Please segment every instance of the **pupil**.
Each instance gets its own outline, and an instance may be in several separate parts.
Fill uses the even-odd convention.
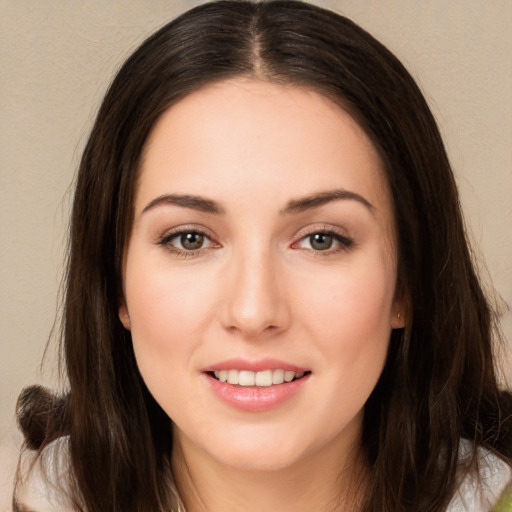
[[[330,235],[321,233],[317,233],[310,237],[310,242],[313,249],[322,251],[323,250],[327,250],[331,248],[333,241],[333,237]]]
[[[188,233],[182,235],[180,240],[183,247],[188,250],[196,250],[201,248],[203,244],[204,240],[204,236],[198,233]]]

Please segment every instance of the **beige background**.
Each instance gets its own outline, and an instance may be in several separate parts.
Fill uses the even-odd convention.
[[[39,372],[39,364],[54,321],[63,259],[63,246],[70,200],[70,189],[79,156],[100,99],[118,66],[145,37],[177,14],[202,2],[190,0],[83,0],[0,0],[0,425],[0,511],[8,510],[13,462],[18,440],[13,414],[16,397],[24,385],[55,380],[54,345],[50,348],[46,372]],[[460,186],[464,210],[477,250],[502,301],[503,323],[509,345],[512,338],[512,315],[506,311],[505,302],[512,305],[512,30],[512,0],[317,0],[319,4],[347,14],[382,41],[401,58],[419,82],[441,126]]]

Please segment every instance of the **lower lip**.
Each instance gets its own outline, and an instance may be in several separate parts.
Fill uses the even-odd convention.
[[[208,374],[204,374],[207,376],[208,382],[213,392],[226,403],[240,410],[250,412],[264,412],[276,408],[297,394],[308,381],[311,374],[307,374],[301,378],[288,383],[264,387],[232,385],[226,382],[221,382]]]

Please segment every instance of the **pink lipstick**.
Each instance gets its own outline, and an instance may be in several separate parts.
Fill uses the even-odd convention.
[[[228,404],[240,410],[250,412],[262,412],[274,409],[298,393],[309,380],[311,372],[305,368],[274,359],[267,359],[255,361],[250,361],[239,359],[232,359],[217,363],[207,367],[203,371],[211,390],[222,400]]]

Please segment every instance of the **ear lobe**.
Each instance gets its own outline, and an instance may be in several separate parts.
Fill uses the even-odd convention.
[[[398,278],[395,290],[395,295],[391,309],[390,325],[392,329],[404,329],[411,318],[409,313],[411,310],[411,300],[407,288],[402,280]]]
[[[392,329],[400,329],[405,327],[407,323],[407,316],[408,306],[407,308],[408,301],[397,298],[394,302],[392,307],[391,312],[390,324]]]
[[[127,307],[125,302],[124,299],[122,299],[118,310],[119,318],[121,322],[125,329],[129,331],[131,330],[131,325]]]
[[[399,311],[395,312],[396,310],[395,308],[392,313],[391,321],[391,325],[392,329],[400,329],[405,327],[406,325],[406,321],[404,312]]]

